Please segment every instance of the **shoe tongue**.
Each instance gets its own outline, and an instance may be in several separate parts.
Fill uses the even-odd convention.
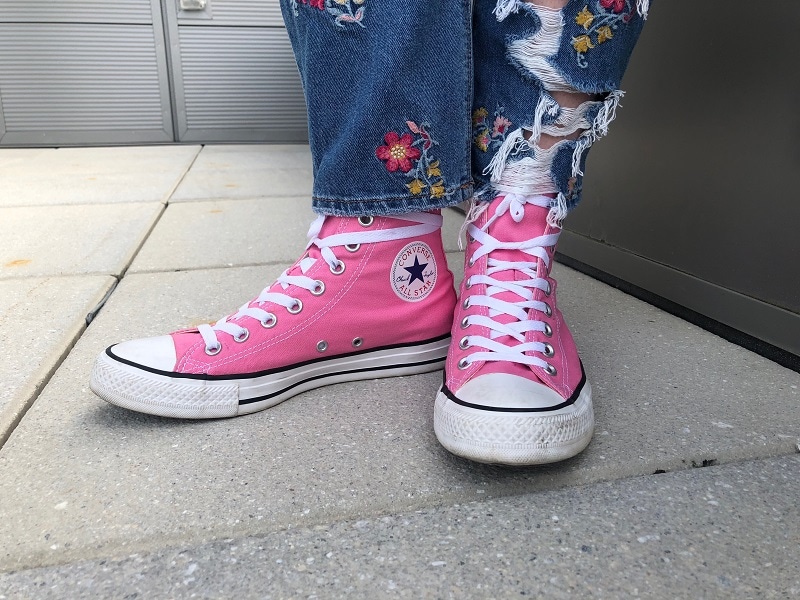
[[[322,256],[320,248],[313,243],[303,254],[300,260],[299,260],[287,270],[287,274],[291,276],[297,276],[304,275],[304,267],[306,271],[315,260],[322,260]],[[317,236],[320,240],[342,232],[354,230],[354,227],[349,227],[346,219],[328,216],[326,216]],[[356,222],[356,219],[351,220]]]
[[[321,249],[312,243],[295,263],[286,270],[286,274],[290,276],[301,276],[318,260],[322,260]],[[348,230],[345,223],[343,223],[343,219],[334,217],[325,217],[320,231],[317,235],[318,238],[323,239],[328,236]],[[283,285],[277,282],[273,282],[270,284],[271,291],[277,293],[289,293]],[[227,320],[244,325],[247,321],[248,317],[233,318],[232,316]],[[265,308],[254,299],[247,304],[252,307]]]
[[[485,231],[500,242],[524,242],[544,234],[547,227],[547,219],[550,209],[530,204],[524,204],[524,217],[519,222],[515,221],[509,211],[495,219]],[[499,372],[513,374],[530,378],[533,374],[529,366],[517,363],[504,363],[486,362],[480,372]],[[525,262],[537,262],[536,258],[515,249],[494,250],[489,256],[494,259],[502,261]],[[502,281],[512,281],[529,280],[530,276],[515,270],[507,270],[492,274],[493,278]],[[513,303],[524,300],[514,292],[504,291],[493,295],[497,299]],[[515,316],[504,314],[490,314],[491,319],[504,324],[518,322]],[[512,347],[518,344],[518,341],[510,336],[503,335],[494,339],[498,342]],[[487,212],[487,221],[493,218],[500,199],[495,199]]]

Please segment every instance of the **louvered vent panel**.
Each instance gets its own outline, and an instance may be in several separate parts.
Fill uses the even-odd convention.
[[[211,20],[202,22],[205,25],[254,26],[280,27],[284,25],[278,0],[209,0]],[[192,18],[189,13],[181,13],[180,23],[184,24]],[[167,0],[178,2],[180,0]]]
[[[306,130],[306,116],[302,90],[286,32],[280,29],[213,27],[180,27],[181,62],[188,129],[206,129],[225,128],[272,128]]]
[[[152,27],[47,24],[0,25],[0,89],[7,132],[22,131],[77,131],[98,130],[165,129],[156,53]]]
[[[106,0],[0,0],[0,23],[17,22],[114,23],[137,24],[148,24],[153,22],[151,11],[152,7],[150,0],[125,0],[117,2],[110,2]]]

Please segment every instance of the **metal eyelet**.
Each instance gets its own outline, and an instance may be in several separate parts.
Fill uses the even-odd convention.
[[[345,249],[349,251],[350,252],[357,252],[360,248],[361,244],[347,244],[346,246],[345,244]]]
[[[370,216],[362,216],[358,217],[359,224],[366,228],[366,227],[370,227],[373,223],[374,221],[374,217]]]
[[[250,333],[248,329],[243,329],[243,333],[237,336],[233,336],[234,341],[238,343],[242,343],[246,341],[249,337]]]
[[[469,267],[473,267],[476,261],[472,258],[471,257],[468,261],[468,265]]]
[[[550,364],[549,363],[545,369],[544,369],[547,374],[551,376],[555,376],[557,373],[557,368]]]
[[[337,265],[336,267],[332,266],[329,267],[332,274],[337,275],[338,275],[342,274],[345,270],[345,263],[342,261],[338,261]]]
[[[473,285],[471,279],[473,278],[469,277],[471,278],[468,278],[465,284],[465,288],[469,290],[472,286]]]
[[[549,358],[553,357],[555,353],[552,345],[548,343],[545,343],[544,346],[545,347],[543,353],[542,353],[545,357]]]
[[[545,303],[545,311],[544,311],[547,317],[551,317],[553,313],[551,306],[549,304]]]
[[[547,289],[543,291],[547,297],[550,297],[552,292],[552,287],[550,283],[548,281],[547,284]]]
[[[544,325],[544,334],[548,337],[552,337],[553,333],[553,331],[550,325],[546,323]]]
[[[469,321],[469,317],[464,317],[461,322],[461,328],[464,329],[468,328],[470,325]]]
[[[470,308],[470,305],[469,298],[467,298],[463,301],[462,306],[462,308],[465,309],[465,310]]]
[[[222,344],[218,344],[216,347],[209,349],[207,346],[205,349],[205,353],[210,356],[214,356],[220,353],[222,348]]]
[[[325,352],[328,348],[328,343],[324,340],[322,340],[317,343],[316,347],[319,352]]]
[[[357,337],[352,340],[352,346],[356,348],[360,347],[363,343],[363,339],[361,337]]]
[[[298,299],[294,299],[295,304],[289,307],[287,307],[287,311],[291,314],[297,314],[302,311],[303,307],[303,305],[302,301]]]
[[[321,296],[325,291],[325,286],[324,282],[320,280],[315,280],[315,287],[311,290],[311,294],[315,296]]]
[[[274,327],[277,323],[277,316],[271,313],[268,313],[267,320],[260,321],[261,326],[268,329]]]
[[[470,361],[466,358],[462,358],[458,363],[457,365],[460,370],[464,370],[468,368],[470,364]]]
[[[469,342],[469,338],[466,336],[460,340],[459,344],[459,348],[463,350],[465,350],[471,346]]]

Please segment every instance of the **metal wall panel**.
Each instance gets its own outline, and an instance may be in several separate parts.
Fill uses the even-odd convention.
[[[0,20],[9,16],[7,4],[13,4],[18,18],[25,17],[29,22],[0,23],[0,101],[3,107],[0,145],[50,145],[159,142],[172,141],[173,135],[166,58],[158,0],[137,0],[125,3],[128,10],[107,11],[108,18],[143,20],[146,10],[148,23],[119,24],[34,22],[35,18],[51,18],[42,13],[42,2],[32,1],[30,14],[22,14],[23,2],[6,3],[0,11]],[[93,2],[66,3],[76,11],[72,16],[76,18]],[[48,3],[56,9],[55,16],[63,15],[64,5]]]
[[[0,0],[0,145],[54,145],[182,141],[221,142],[271,141],[278,142],[306,141],[307,137],[306,114],[302,91],[277,0],[209,0],[203,11],[181,11],[180,0],[128,0],[114,3],[103,0]],[[162,21],[162,8],[168,19],[167,28]]]
[[[178,11],[179,23],[183,25],[198,20],[207,20],[206,25],[219,26],[279,27],[284,27],[278,0],[259,1],[255,0],[208,0],[207,8],[203,11]],[[180,0],[166,0],[170,2]]]
[[[295,141],[304,139],[307,131],[305,106],[297,72],[285,31],[279,29],[198,27],[180,27],[180,86],[176,85],[179,106],[178,119],[181,141],[217,140],[264,141]]]
[[[106,0],[71,0],[67,1],[39,0],[0,0],[0,22],[84,23],[127,24],[151,24],[153,20],[149,0],[110,2]]]
[[[794,50],[795,28],[800,19],[800,2],[771,2],[768,9],[750,12],[746,19],[739,18],[746,2],[677,0],[655,3],[623,85],[628,93],[608,139],[598,143],[589,156],[584,204],[568,219],[560,250],[566,254],[688,308],[800,356],[800,234],[800,194],[793,182],[799,171],[800,87]]]
[[[302,89],[286,31],[278,21],[277,2],[264,3],[256,0],[212,0],[205,12],[205,21],[199,18],[188,24],[178,9],[178,0],[166,0],[168,4],[169,37],[172,41],[172,68],[179,141],[242,141],[299,142],[307,140],[306,112]],[[280,27],[254,26],[266,22],[279,23]],[[236,22],[238,26],[220,25],[220,13],[226,23]]]

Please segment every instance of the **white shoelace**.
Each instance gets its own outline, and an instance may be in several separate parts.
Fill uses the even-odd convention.
[[[345,263],[336,256],[333,248],[345,246],[352,248],[364,244],[403,239],[426,235],[440,229],[443,219],[441,215],[429,213],[411,213],[404,215],[398,215],[391,218],[414,223],[408,226],[381,230],[366,230],[372,223],[372,217],[362,217],[365,230],[332,235],[323,238],[319,237],[326,216],[320,216],[313,222],[309,230],[306,251],[313,247],[319,250],[319,258],[305,256],[298,264],[300,274],[289,274],[290,270],[285,271],[277,278],[276,283],[264,289],[256,299],[243,305],[235,314],[225,316],[212,325],[201,324],[197,328],[205,343],[206,354],[215,355],[222,349],[217,332],[223,332],[233,337],[234,341],[242,343],[249,338],[249,330],[241,325],[231,321],[247,317],[256,320],[265,328],[275,327],[278,319],[275,313],[265,309],[264,305],[269,304],[283,307],[291,314],[296,314],[303,309],[302,300],[292,295],[290,287],[305,290],[317,296],[325,292],[325,283],[321,280],[311,278],[305,275],[318,260],[324,260],[333,275],[341,275],[345,269]],[[274,290],[278,285],[280,290]]]
[[[462,369],[475,361],[505,361],[541,367],[553,373],[554,367],[541,358],[525,353],[536,353],[547,357],[552,355],[553,349],[550,344],[537,342],[525,342],[525,334],[530,331],[548,332],[551,328],[546,323],[533,317],[534,311],[549,315],[553,308],[544,301],[534,301],[534,290],[539,289],[550,295],[550,284],[545,278],[549,272],[550,260],[546,248],[555,246],[560,232],[536,237],[522,242],[502,242],[486,232],[492,223],[507,213],[518,224],[524,217],[526,204],[547,208],[553,203],[551,198],[540,196],[529,197],[509,194],[499,203],[494,214],[482,229],[470,223],[466,232],[481,245],[470,257],[470,264],[487,255],[499,250],[512,250],[521,252],[534,260],[506,261],[488,256],[486,274],[471,275],[467,283],[468,288],[477,284],[486,284],[486,294],[469,295],[467,301],[469,305],[489,307],[489,316],[472,315],[467,318],[468,324],[485,327],[490,330],[489,337],[468,334],[462,342],[464,347],[475,346],[486,350],[470,354],[468,358],[462,359]],[[498,280],[494,276],[505,271],[516,271],[525,275],[529,279],[505,281]],[[512,302],[494,297],[502,292],[511,292],[520,298]],[[500,315],[509,315],[516,320],[509,323],[502,323],[492,318]],[[537,273],[538,258],[547,272]],[[507,337],[511,339],[502,342],[496,338]],[[511,345],[512,339],[518,343]]]

